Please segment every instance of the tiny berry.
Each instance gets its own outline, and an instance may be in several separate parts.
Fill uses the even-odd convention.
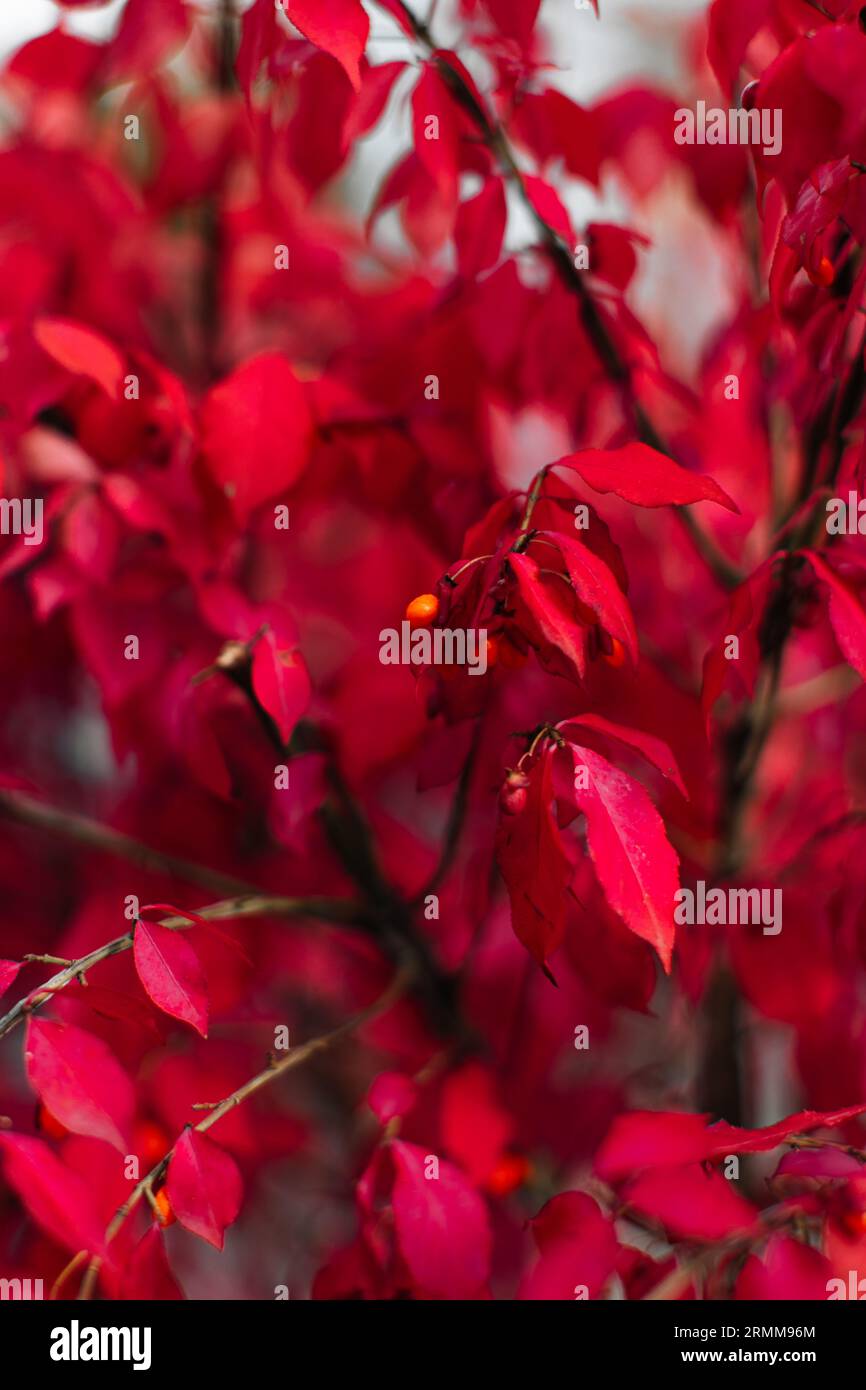
[[[807,270],[809,278],[815,286],[827,288],[833,284],[835,279],[835,270],[832,262],[827,256],[822,256],[816,268]]]
[[[844,1210],[838,1217],[838,1223],[847,1235],[856,1239],[863,1237],[866,1233],[866,1210]]]
[[[615,668],[621,667],[625,660],[625,649],[623,643],[615,637],[610,637],[611,651],[602,651],[602,657],[609,665]]]
[[[740,99],[740,105],[742,109],[749,111],[753,109],[759,83],[757,80],[751,82],[743,89]]]
[[[504,1197],[516,1190],[524,1184],[531,1171],[531,1165],[525,1155],[514,1153],[509,1153],[502,1156],[489,1176],[485,1185],[487,1193],[495,1197]]]
[[[527,789],[529,785],[529,778],[521,772],[515,770],[509,772],[500,790],[499,797],[499,802],[502,812],[507,815],[518,815],[524,810],[527,799]]]
[[[58,1121],[41,1102],[37,1109],[36,1123],[38,1128],[49,1137],[58,1140],[67,1137],[70,1131]]]
[[[137,1138],[137,1150],[144,1166],[149,1169],[156,1165],[165,1155],[168,1151],[170,1144],[168,1136],[161,1126],[152,1121],[146,1121],[141,1125]]]
[[[496,665],[499,659],[501,650],[499,638],[488,634],[485,641],[486,660],[488,669]]]
[[[430,627],[435,621],[439,612],[439,600],[436,595],[428,593],[416,597],[407,605],[405,616],[413,627]]]
[[[173,1224],[176,1220],[168,1195],[163,1187],[155,1195],[156,1214],[160,1226],[164,1228]]]

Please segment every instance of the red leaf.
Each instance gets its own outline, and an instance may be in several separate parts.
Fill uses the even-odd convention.
[[[616,1268],[620,1248],[612,1221],[602,1213],[594,1200],[582,1192],[566,1192],[551,1199],[530,1223],[541,1257],[521,1284],[518,1296],[521,1300],[574,1300],[578,1286],[585,1286],[589,1298],[596,1298]]]
[[[736,1232],[750,1230],[757,1217],[757,1209],[739,1195],[735,1187],[715,1169],[708,1173],[696,1164],[685,1167],[646,1171],[623,1190],[622,1196],[627,1203],[660,1222],[671,1237],[707,1241],[723,1240]]]
[[[104,1227],[98,1215],[91,1190],[74,1171],[67,1167],[44,1141],[30,1136],[0,1132],[0,1152],[4,1157],[4,1173],[7,1181],[17,1193],[31,1217],[46,1234],[65,1248],[75,1252],[83,1248],[92,1254],[104,1253]]]
[[[595,1158],[595,1170],[605,1181],[614,1183],[634,1172],[654,1167],[706,1162],[733,1154],[763,1152],[778,1147],[789,1135],[808,1132],[817,1128],[833,1128],[866,1112],[866,1104],[841,1110],[826,1112],[801,1111],[765,1128],[749,1129],[730,1125],[725,1122],[709,1125],[707,1115],[689,1113],[638,1111],[620,1115],[614,1121]]]
[[[567,739],[570,729],[580,727],[594,730],[635,749],[673,783],[687,800],[688,795],[672,751],[664,741],[641,731],[616,724],[600,715],[589,713],[571,718],[567,724],[557,726]]]
[[[453,100],[443,80],[433,65],[426,63],[412,94],[413,129],[415,153],[437,188],[445,206],[449,209],[456,208],[459,168],[459,136]]]
[[[228,1153],[206,1137],[191,1129],[186,1129],[178,1141],[169,1164],[166,1185],[171,1206],[178,1221],[189,1231],[219,1249],[223,1248],[225,1228],[237,1218],[242,1198],[242,1180],[235,1161]]]
[[[828,614],[838,645],[847,661],[862,678],[866,680],[866,614],[857,595],[844,578],[840,575],[814,551],[804,550],[803,554],[807,557],[818,579],[826,585],[828,590]]]
[[[578,676],[583,677],[586,666],[585,652],[586,630],[579,625],[574,610],[574,599],[568,585],[555,576],[543,576],[536,561],[530,555],[510,553],[507,561],[515,576],[520,596],[536,626],[540,645],[546,645],[561,653],[575,669]]]
[[[633,443],[614,450],[587,449],[562,458],[552,467],[566,467],[577,471],[590,488],[602,494],[613,493],[630,503],[650,508],[668,505],[686,505],[703,500],[711,500],[736,513],[740,509],[713,479],[687,470],[665,455],[641,443]]]
[[[425,1177],[426,1155],[422,1147],[395,1140],[390,1146],[395,1168],[395,1178],[392,1200],[395,1234],[402,1254],[414,1281],[427,1294],[455,1299],[469,1298],[480,1293],[489,1275],[491,1239],[487,1209],[482,1199],[459,1170],[445,1160],[438,1160],[438,1177]]]
[[[17,962],[6,960],[0,960],[0,997],[8,990],[14,982],[21,968],[21,964]]]
[[[280,648],[274,630],[268,628],[255,643],[252,661],[252,685],[259,702],[272,717],[284,742],[287,743],[296,724],[306,708],[310,698],[310,683],[303,660],[295,648]]]
[[[443,1086],[440,1123],[442,1138],[449,1154],[457,1161],[473,1182],[481,1185],[487,1182],[501,1158],[504,1150],[514,1131],[514,1120],[498,1098],[495,1079],[489,1070],[478,1063],[469,1063],[447,1078]]]
[[[638,658],[637,636],[629,603],[611,570],[595,553],[579,542],[563,534],[550,532],[546,536],[558,546],[578,599],[596,614],[599,622],[606,631],[621,641],[635,663]]]
[[[207,1037],[208,1001],[206,982],[200,961],[191,943],[180,934],[160,925],[139,920],[134,930],[133,953],[137,974],[146,992],[156,1006],[171,1016],[191,1024],[203,1037]]]
[[[364,52],[369,31],[369,19],[359,0],[284,0],[284,9],[293,25],[316,46],[333,56],[342,66],[356,91],[360,89],[360,60]]]
[[[28,1079],[52,1115],[71,1132],[104,1140],[124,1154],[130,1152],[130,1133],[135,1104],[132,1082],[105,1043],[97,1037],[77,1027],[31,1017],[28,1024],[25,1057]]]
[[[496,839],[497,862],[507,886],[511,905],[512,923],[515,935],[541,966],[560,944],[564,927],[565,893],[571,879],[572,869],[561,842],[553,807],[552,758],[545,755],[536,762],[529,775],[530,780],[525,804],[520,814],[501,817]]]
[[[750,42],[772,13],[773,0],[713,0],[709,15],[709,29],[707,47],[708,60],[724,92],[730,95]]]
[[[184,1296],[171,1272],[165,1252],[164,1238],[158,1226],[153,1225],[133,1249],[121,1277],[118,1298],[125,1300],[170,1301],[182,1300]]]
[[[529,43],[540,5],[540,0],[484,0],[484,5],[499,30],[525,48]]]
[[[573,246],[576,240],[568,212],[554,189],[544,180],[536,176],[524,175],[523,182],[530,204],[540,219],[551,228],[569,245]]]
[[[230,501],[236,520],[243,524],[258,505],[286,491],[297,481],[307,464],[313,429],[306,393],[285,358],[278,354],[262,354],[248,361],[210,391],[201,410],[202,452],[205,468]]]
[[[184,0],[127,0],[116,34],[107,46],[105,62],[106,80],[110,83],[129,80],[136,77],[147,78],[185,43],[191,31],[194,11]]]
[[[369,1089],[366,1099],[367,1104],[373,1112],[380,1124],[385,1125],[393,1118],[406,1115],[412,1110],[418,1097],[418,1087],[411,1077],[398,1073],[382,1073],[376,1077]]]
[[[109,341],[96,331],[71,319],[43,316],[35,320],[33,330],[37,344],[57,363],[71,373],[85,376],[96,383],[111,398],[118,399],[124,374],[124,359]]]
[[[460,204],[455,225],[455,243],[460,274],[467,279],[475,278],[478,274],[496,264],[501,252],[507,217],[506,200],[502,180],[497,177],[490,177],[476,196]]]
[[[833,1266],[821,1252],[794,1239],[778,1234],[772,1234],[760,1257],[753,1254],[748,1258],[737,1281],[734,1297],[738,1300],[826,1301],[828,1281],[833,1275]]]
[[[665,834],[664,823],[643,787],[597,754],[573,744],[568,746],[575,769],[586,767],[588,787],[574,787],[574,800],[586,818],[588,847],[597,876],[609,904],[636,935],[650,942],[656,948],[665,970],[669,974],[674,937],[674,899],[679,886],[678,859]]]

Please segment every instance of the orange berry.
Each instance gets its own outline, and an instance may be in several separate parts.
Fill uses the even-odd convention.
[[[485,640],[486,660],[488,669],[496,665],[500,655],[500,640],[495,636],[491,635],[487,635]]]
[[[164,1228],[169,1226],[175,1222],[176,1218],[172,1209],[166,1190],[162,1187],[155,1195],[156,1216],[160,1226]]]
[[[531,1170],[531,1165],[524,1154],[510,1153],[502,1156],[485,1183],[486,1191],[492,1196],[505,1197],[523,1185]]]
[[[70,1131],[58,1121],[41,1102],[37,1109],[36,1125],[48,1137],[59,1140],[68,1136]]]
[[[835,270],[832,262],[827,256],[822,256],[816,268],[807,270],[808,277],[816,287],[826,288],[832,285],[835,279]]]
[[[622,666],[625,660],[626,653],[623,643],[615,637],[610,637],[611,648],[610,652],[602,651],[602,656],[605,661],[614,668],[618,668]]]
[[[413,627],[430,627],[435,621],[439,612],[439,600],[436,595],[427,593],[417,596],[407,605],[405,616]]]

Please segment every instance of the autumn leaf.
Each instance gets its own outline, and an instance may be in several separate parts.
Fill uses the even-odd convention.
[[[572,867],[563,847],[553,808],[553,776],[551,755],[539,757],[530,772],[525,805],[518,815],[501,817],[496,839],[497,862],[508,889],[514,933],[541,966],[560,944],[564,928],[565,893],[571,879]]]
[[[166,1187],[171,1207],[179,1223],[192,1233],[219,1249],[223,1248],[225,1229],[237,1218],[242,1198],[242,1179],[234,1159],[223,1149],[204,1135],[188,1127],[177,1141],[168,1168]]]
[[[598,880],[609,903],[631,930],[654,946],[666,972],[670,972],[674,935],[675,895],[679,887],[678,859],[666,836],[663,822],[642,785],[587,748],[570,742],[568,752],[573,767],[575,805],[585,814],[587,843]]]
[[[613,493],[624,500],[639,506],[653,508],[668,505],[687,505],[703,500],[713,501],[732,511],[739,511],[738,507],[712,478],[687,470],[666,455],[644,444],[633,443],[614,450],[586,449],[558,460],[552,467],[564,467],[576,471],[590,488],[600,493]]]
[[[71,1132],[104,1140],[124,1155],[130,1151],[130,1138],[135,1099],[132,1082],[107,1045],[99,1038],[76,1026],[31,1017],[28,1023],[25,1056],[28,1079],[51,1114]]]
[[[164,1012],[193,1026],[203,1037],[207,1036],[208,1005],[207,986],[199,958],[191,943],[179,933],[154,923],[139,920],[134,928],[133,955],[138,977],[151,1000]]]

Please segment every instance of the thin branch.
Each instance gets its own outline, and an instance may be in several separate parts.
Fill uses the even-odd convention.
[[[283,1059],[274,1061],[217,1104],[206,1117],[190,1128],[198,1133],[205,1133],[230,1111],[281,1076],[335,1045],[369,1022],[387,1012],[404,994],[412,982],[411,970],[402,968],[395,976],[383,993],[368,1006],[328,1033],[318,1036],[289,1051]],[[152,1199],[154,1187],[164,1176],[174,1152],[174,1146],[135,1187],[127,1200],[116,1211],[106,1230],[105,1243],[110,1244],[144,1196]],[[79,1292],[78,1298],[85,1301],[92,1296],[102,1262],[98,1255],[91,1259]]]
[[[412,906],[423,902],[427,895],[433,893],[446,876],[454,858],[468,807],[470,788],[481,742],[481,726],[479,721],[474,729],[470,746],[462,766],[448,817],[439,859],[430,879],[412,901]]]
[[[196,915],[210,921],[256,915],[300,916],[350,923],[357,920],[359,908],[352,901],[314,897],[287,897],[253,894],[218,902],[198,909]],[[131,949],[135,935],[132,930],[97,948],[69,964],[18,1002],[0,1021],[0,1039],[8,1033],[28,1016],[47,1004],[56,994],[102,961]],[[186,930],[195,924],[186,917],[172,916],[161,920],[160,925],[173,930]]]
[[[577,298],[582,324],[608,379],[618,388],[622,407],[640,441],[674,459],[674,454],[638,398],[634,386],[631,367],[624,359],[603,315],[574,262],[570,250],[550,223],[540,214],[528,192],[524,176],[502,125],[481,104],[463,77],[439,51],[428,24],[418,19],[404,0],[397,1],[416,38],[430,53],[440,75],[456,100],[472,119],[485,143],[515,188],[565,286]],[[703,529],[687,507],[681,506],[676,509],[699,553],[719,583],[727,589],[735,589],[742,580],[739,571]]]
[[[19,824],[62,836],[94,850],[127,860],[141,869],[164,873],[213,892],[231,894],[258,893],[257,886],[238,878],[156,849],[132,837],[82,815],[54,807],[22,792],[5,790],[0,792],[0,816]]]

